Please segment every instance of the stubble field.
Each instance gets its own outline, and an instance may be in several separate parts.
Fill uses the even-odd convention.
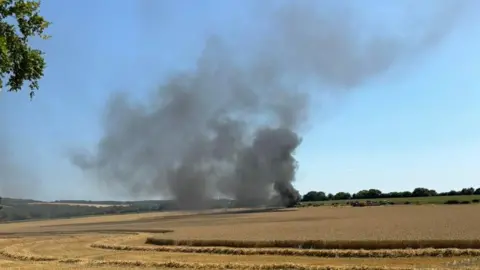
[[[0,225],[0,269],[9,269],[222,269],[440,269],[480,269],[480,205],[462,205],[448,206],[422,205],[418,206],[394,206],[355,208],[345,207],[322,207],[272,211],[204,212],[167,212],[14,223]]]

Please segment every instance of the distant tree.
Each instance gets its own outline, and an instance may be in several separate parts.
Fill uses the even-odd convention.
[[[369,189],[368,192],[369,197],[372,198],[381,198],[383,193],[381,193],[383,192],[377,189]]]
[[[319,191],[321,192],[317,192],[316,197],[318,201],[324,201],[328,200],[328,198],[325,192]]]
[[[309,192],[303,195],[302,197],[302,201],[306,202],[310,201],[314,201],[315,196],[316,192],[314,191],[309,191]]]
[[[303,196],[302,201],[306,201],[304,202],[311,201],[325,201],[328,199],[325,193],[323,192],[311,191],[309,192]]]
[[[391,198],[398,198],[403,197],[402,193],[400,192],[390,192],[382,195],[384,196],[382,197]]]
[[[368,190],[361,190],[356,193],[352,195],[354,196],[351,196],[356,199],[363,199],[367,198],[368,194]]]
[[[459,195],[459,192],[455,191],[456,190],[452,190],[448,192],[447,195],[450,196],[455,196]]]
[[[412,191],[412,196],[415,197],[424,197],[431,196],[430,191],[430,190],[426,188],[422,188],[420,186],[419,188],[415,188],[413,192]]]
[[[37,49],[32,49],[28,43],[30,38],[38,36],[43,39],[50,38],[43,33],[50,24],[39,13],[40,2],[31,0],[0,0],[0,91],[5,85],[8,91],[20,91],[25,82],[28,81],[30,90],[30,98],[33,98],[35,90],[39,88],[38,80],[42,78],[44,70],[46,65],[43,56],[43,52]]]
[[[463,188],[460,192],[461,195],[473,195],[475,193],[475,189],[472,187],[468,188]]]
[[[351,194],[346,192],[339,192],[335,195],[330,193],[327,195],[323,192],[311,191],[306,194],[302,197],[302,201],[314,201],[337,200],[360,199],[394,198],[426,197],[433,196],[447,196],[470,195],[475,194],[480,196],[480,188],[475,189],[471,187],[469,188],[464,188],[459,191],[452,190],[448,192],[437,192],[436,190],[419,187],[413,190],[413,192],[408,191],[383,193],[380,190],[376,189],[361,190],[356,193]]]
[[[352,197],[350,193],[344,192],[339,192],[333,196],[333,199],[336,200],[347,200],[352,198],[350,197]]]
[[[380,190],[376,189],[370,189],[368,190],[362,190],[356,193],[353,197],[356,199],[370,199],[381,198],[383,194],[382,193]]]

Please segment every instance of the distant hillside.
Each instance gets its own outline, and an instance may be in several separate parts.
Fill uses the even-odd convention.
[[[87,204],[92,205],[90,204],[107,205],[117,205],[130,204],[129,202],[123,201],[101,201],[83,200],[55,200],[54,203],[59,203],[78,204]]]
[[[68,218],[85,216],[100,215],[116,214],[137,213],[159,211],[171,211],[180,210],[172,200],[155,200],[133,201],[102,201],[80,200],[58,200],[50,202],[26,199],[2,198],[1,203],[3,207],[0,211],[0,222],[4,222],[30,220],[61,218]],[[210,204],[210,209],[226,207],[230,205],[230,200],[212,200]]]
[[[41,202],[41,201],[29,199],[25,199],[7,198],[3,197],[2,199],[1,197],[1,204],[6,206],[10,206],[23,205],[31,203]]]

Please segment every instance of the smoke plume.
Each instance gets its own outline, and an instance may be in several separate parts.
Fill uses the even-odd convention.
[[[209,38],[194,70],[172,76],[162,85],[151,100],[143,103],[133,102],[126,93],[116,93],[107,103],[106,113],[103,120],[104,134],[93,153],[75,153],[71,158],[73,163],[91,176],[108,185],[113,193],[126,191],[133,197],[152,195],[173,196],[181,208],[205,208],[209,200],[221,194],[234,199],[242,206],[258,206],[273,202],[285,206],[294,205],[301,197],[293,185],[298,164],[293,155],[301,142],[300,133],[308,115],[308,91],[302,88],[302,83],[313,79],[319,83],[314,91],[334,93],[353,89],[389,69],[396,61],[408,59],[434,46],[448,33],[453,24],[457,10],[449,8],[434,18],[431,23],[416,27],[415,35],[409,28],[402,37],[385,34],[360,35],[359,22],[350,14],[340,12],[322,15],[309,6],[291,5],[274,11],[263,20],[267,22],[262,38],[248,40],[248,51],[237,51],[218,36]],[[241,62],[235,55],[242,54]]]

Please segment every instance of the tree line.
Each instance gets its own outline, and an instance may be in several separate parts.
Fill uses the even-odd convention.
[[[476,189],[472,187],[462,189],[457,191],[453,190],[446,192],[438,192],[432,189],[419,187],[411,191],[394,192],[384,193],[378,189],[374,189],[362,190],[352,194],[347,192],[339,192],[335,194],[329,193],[328,194],[322,191],[311,191],[302,196],[302,201],[306,202],[317,201],[342,200],[365,199],[393,198],[404,198],[419,197],[442,196],[476,195],[480,195],[480,188]]]

